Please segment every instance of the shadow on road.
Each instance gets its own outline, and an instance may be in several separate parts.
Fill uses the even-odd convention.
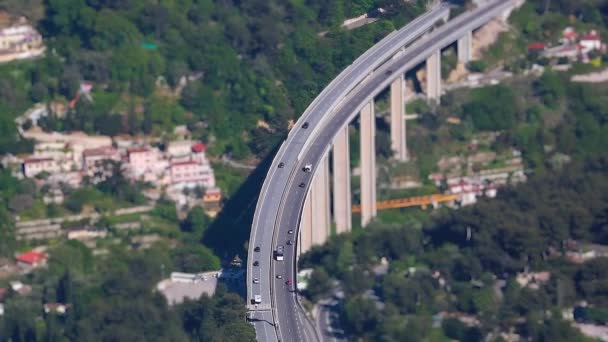
[[[266,157],[249,175],[242,185],[228,200],[221,211],[208,229],[203,240],[204,244],[212,247],[215,252],[222,260],[224,264],[228,264],[237,253],[241,258],[245,259],[247,254],[247,248],[246,243],[249,238],[252,221],[255,208],[261,188],[269,167],[280,146],[279,144]]]

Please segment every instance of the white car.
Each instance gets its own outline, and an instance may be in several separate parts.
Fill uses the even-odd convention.
[[[303,169],[304,172],[309,173],[312,171],[312,164],[306,164]]]

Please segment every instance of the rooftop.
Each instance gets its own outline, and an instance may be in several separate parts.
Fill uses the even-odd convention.
[[[149,148],[145,147],[141,148],[136,148],[128,149],[128,153],[130,154],[135,153],[142,153],[149,152],[150,150]]]
[[[26,164],[40,163],[43,162],[51,161],[54,159],[50,158],[27,158],[29,159],[25,159],[24,162]]]
[[[175,162],[170,164],[170,167],[178,166],[193,165],[200,165],[200,163],[195,161],[182,161],[180,162]]]
[[[111,155],[116,153],[117,152],[113,147],[107,146],[108,147],[104,147],[96,148],[86,149],[82,152],[85,157]]]
[[[197,143],[193,145],[192,146],[192,151],[197,153],[204,152],[206,149],[206,145],[202,143]]]
[[[26,263],[31,264],[46,260],[48,258],[45,254],[34,251],[28,251],[28,252],[18,255],[16,258],[17,261]]]

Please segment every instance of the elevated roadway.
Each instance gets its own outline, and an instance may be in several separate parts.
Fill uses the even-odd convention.
[[[303,149],[326,113],[330,112],[337,104],[339,99],[343,98],[355,87],[384,62],[389,59],[401,48],[409,44],[426,32],[437,22],[449,15],[449,8],[442,4],[421,16],[399,31],[394,31],[361,56],[332,81],[312,103],[298,121],[299,128],[305,122],[313,122],[308,129],[293,129],[286,140],[282,145],[274,159],[262,188],[255,212],[249,244],[247,276],[248,304],[250,315],[260,341],[277,341],[272,308],[271,283],[275,279],[271,273],[272,253],[276,246],[273,239],[276,226],[276,218],[291,175],[298,159],[298,155],[290,152]],[[262,303],[256,305],[251,302],[255,295],[261,295]],[[255,252],[254,247],[260,247],[260,252]],[[283,162],[284,168],[280,169],[278,164]],[[286,260],[292,260],[290,255],[286,255]],[[253,266],[254,261],[258,262],[260,266]],[[254,284],[254,278],[258,283]]]
[[[306,163],[316,167],[328,152],[336,134],[359,114],[360,110],[400,75],[426,60],[432,54],[456,41],[467,32],[482,25],[511,7],[515,0],[496,0],[470,12],[466,12],[418,40],[412,45],[406,46],[427,31],[436,21],[445,16],[446,7],[442,5],[414,21],[404,29],[392,34],[379,43],[381,50],[372,48],[334,80],[312,104],[298,121],[275,158],[264,183],[256,209],[250,240],[248,260],[248,300],[252,299],[256,293],[262,296],[262,303],[249,306],[259,341],[316,341],[314,330],[300,308],[293,285],[287,285],[285,279],[295,280],[297,252],[295,246],[287,246],[286,240],[297,241],[299,222],[304,201],[315,170],[310,174],[301,171]],[[278,245],[285,245],[285,262],[272,262],[272,253]],[[403,46],[407,47],[398,55],[392,58]],[[259,284],[253,284],[254,277],[259,280]],[[260,252],[255,252],[253,247],[260,247]],[[276,279],[275,275],[282,275],[284,279]],[[309,128],[302,128],[306,121]],[[259,266],[251,266],[256,260]],[[288,234],[288,230],[293,230],[293,234]]]

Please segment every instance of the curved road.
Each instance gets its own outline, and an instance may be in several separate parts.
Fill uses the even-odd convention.
[[[337,105],[337,101],[342,98],[376,68],[396,53],[399,48],[410,43],[427,31],[438,21],[449,14],[449,8],[445,5],[441,5],[418,18],[401,30],[393,32],[361,56],[326,87],[323,91],[311,104],[296,124],[300,125],[305,121],[317,123],[306,130],[293,129],[275,157],[262,188],[256,208],[249,245],[247,279],[248,296],[250,315],[260,341],[277,341],[274,324],[275,316],[272,311],[271,281],[275,279],[271,272],[272,256],[275,246],[276,219],[288,182],[297,160],[297,153],[286,153],[304,148],[314,130],[328,113]],[[258,305],[251,303],[255,295],[261,295],[262,303]],[[286,252],[286,260],[292,260],[289,248]],[[286,164],[284,169],[277,169],[280,162]],[[254,246],[260,247],[260,252],[254,252]],[[253,261],[258,261],[259,266],[252,266]],[[304,324],[297,321],[300,326]]]
[[[296,240],[301,212],[308,187],[314,173],[305,173],[301,171],[304,165],[311,163],[315,168],[329,150],[336,133],[351,121],[368,102],[400,75],[426,60],[432,53],[454,42],[466,32],[482,25],[513,5],[515,0],[495,0],[480,8],[463,14],[432,32],[405,49],[399,56],[391,59],[376,59],[381,67],[372,74],[357,75],[362,81],[351,82],[346,97],[320,96],[321,100],[313,102],[312,107],[321,103],[326,105],[300,119],[275,158],[263,187],[258,204],[250,241],[262,250],[257,254],[250,245],[248,265],[257,260],[261,266],[249,268],[254,271],[248,270],[248,289],[249,298],[258,293],[272,296],[270,305],[277,311],[256,312],[254,317],[265,317],[266,321],[275,322],[278,339],[282,341],[316,341],[313,328],[300,309],[293,287],[285,284],[285,279],[293,279],[296,271],[296,248],[285,244],[287,239]],[[259,321],[254,322],[259,341],[276,341],[272,325]],[[285,245],[285,262],[271,262],[272,252],[277,245]],[[271,286],[252,286],[251,279],[256,278],[272,282]],[[341,75],[336,79],[338,84],[349,79]],[[305,120],[310,124],[307,130],[300,127]],[[268,299],[263,298],[262,308],[268,305]],[[278,169],[279,162],[286,163],[284,168]],[[302,181],[307,185],[303,189],[298,186]],[[274,279],[277,274],[283,275],[283,279]],[[287,230],[293,230],[295,234],[288,234]],[[332,99],[334,104],[324,104]],[[391,70],[390,75],[385,74],[387,70]],[[344,73],[353,73],[347,69]]]

